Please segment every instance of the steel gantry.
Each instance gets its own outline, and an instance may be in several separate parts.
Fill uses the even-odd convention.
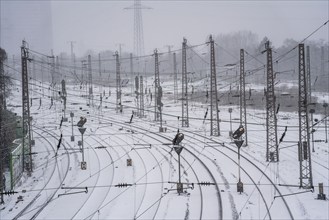
[[[240,49],[240,126],[243,126],[244,128],[244,133],[245,137],[244,140],[246,147],[248,143],[247,134],[247,126],[246,109],[246,105],[245,86],[245,79],[244,60],[244,49]]]
[[[310,66],[311,68],[310,59],[310,49],[308,45],[306,48],[306,82],[307,80],[306,84],[308,89],[307,93],[308,91],[308,103],[311,103],[312,102],[311,93],[312,95],[311,88],[311,70]]]
[[[299,44],[299,48],[298,52],[299,62],[298,61],[299,69],[299,98],[298,102],[299,114],[299,140],[298,149],[300,168],[300,187],[305,188],[313,188],[312,171],[311,167],[311,163],[310,138],[309,122],[308,113],[308,106],[307,83],[305,67],[305,59],[304,44]]]
[[[28,68],[27,63],[29,59],[29,53],[25,41],[22,42],[21,51],[22,73],[22,116],[23,139],[22,144],[23,142],[22,155],[22,169],[24,172],[25,166],[25,155],[29,155],[28,162],[28,167],[25,168],[29,171],[27,172],[32,172],[32,167],[31,134],[31,126],[30,115],[29,94],[29,85]]]
[[[184,37],[182,45],[182,127],[189,127],[189,123],[188,106],[188,89],[187,72],[186,55],[187,45],[187,41]]]
[[[122,114],[122,108],[121,91],[121,83],[120,68],[120,64],[118,51],[115,52],[116,64],[116,112],[121,112]]]
[[[267,141],[266,148],[267,146],[266,153],[266,161],[273,162],[278,162],[279,160],[278,148],[277,135],[277,128],[276,111],[275,107],[276,99],[274,89],[274,75],[273,71],[272,52],[269,41],[267,41],[265,45],[266,50],[267,54],[267,77],[266,100],[266,136]]]
[[[211,85],[210,92],[210,134],[212,136],[220,136],[219,118],[218,107],[218,97],[217,88],[216,69],[215,58],[214,39],[213,41],[211,34],[209,38],[210,48],[210,72],[211,70],[210,77],[210,81]]]
[[[140,100],[139,105],[140,103],[140,112],[139,117],[144,117],[144,91],[143,80],[143,76],[140,76],[140,81],[139,79],[140,87],[140,95],[139,93]]]
[[[176,57],[176,53],[173,53],[173,60],[174,76],[174,100],[175,104],[177,102],[178,92],[177,74],[177,64]]]
[[[93,89],[92,74],[91,59],[91,55],[88,55],[88,78],[89,90],[88,97],[89,101],[89,105],[93,105]]]
[[[159,72],[159,68],[158,53],[157,49],[154,50],[155,66],[155,77],[154,82],[155,92],[154,97],[155,105],[154,107],[155,119],[153,120],[158,121],[160,118],[160,112],[158,107],[159,103],[158,104],[159,89],[160,83]]]

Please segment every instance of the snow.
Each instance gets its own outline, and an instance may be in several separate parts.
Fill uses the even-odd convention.
[[[21,183],[13,189],[19,193],[5,197],[5,203],[1,205],[0,219],[12,219],[24,210],[19,219],[127,219],[222,219],[298,219],[329,219],[329,208],[328,200],[317,200],[318,184],[324,183],[324,192],[328,197],[329,162],[328,143],[322,142],[314,143],[315,150],[312,154],[312,164],[314,192],[299,187],[299,164],[297,154],[298,126],[298,115],[294,112],[278,112],[278,138],[283,133],[286,125],[288,130],[284,140],[280,145],[280,163],[266,163],[265,155],[266,149],[265,114],[264,110],[247,109],[248,133],[248,145],[241,148],[241,180],[244,185],[244,193],[238,193],[236,186],[238,179],[237,148],[229,136],[230,124],[228,108],[233,108],[232,117],[232,127],[234,131],[239,125],[239,108],[235,106],[220,106],[221,136],[211,138],[209,121],[202,122],[208,105],[190,102],[190,126],[182,128],[177,116],[181,115],[181,102],[164,98],[163,121],[166,132],[159,133],[159,123],[154,121],[153,104],[148,96],[145,100],[145,118],[134,116],[131,125],[129,121],[136,104],[134,96],[123,96],[124,108],[123,113],[116,113],[115,108],[115,92],[103,99],[102,107],[99,107],[99,96],[94,96],[94,106],[87,106],[88,101],[80,95],[85,94],[85,89],[80,90],[77,85],[67,85],[68,97],[66,116],[69,120],[59,129],[62,114],[60,101],[54,99],[54,106],[50,107],[50,99],[39,92],[35,91],[32,98],[42,98],[42,104],[39,110],[39,103],[34,102],[30,110],[33,115],[33,136],[36,143],[32,150],[38,154],[33,155],[34,167],[31,177],[24,173]],[[171,141],[178,129],[185,135],[182,145],[184,149],[181,154],[181,177],[184,184],[184,193],[178,194],[176,188],[178,177],[178,156],[172,149]],[[84,140],[84,158],[87,164],[87,170],[81,170],[82,153],[77,141],[82,139],[76,125],[82,115],[87,118]],[[314,140],[325,140],[324,123],[315,126]],[[19,105],[21,98],[19,89],[8,102],[13,105]],[[70,112],[74,113],[73,121],[75,141],[71,142],[70,138],[72,134]],[[55,158],[56,147],[61,133],[63,134],[63,142]],[[318,94],[324,101],[328,101],[328,94]],[[21,115],[21,108],[17,107],[12,110]],[[132,166],[127,166],[127,159],[132,159]],[[170,84],[163,83],[164,92]],[[17,202],[18,196],[23,196],[23,201]],[[200,185],[201,182],[208,182],[212,185]],[[128,93],[131,89],[126,87],[123,93]],[[317,114],[316,118],[323,118],[323,114]],[[127,182],[127,187],[117,187]]]

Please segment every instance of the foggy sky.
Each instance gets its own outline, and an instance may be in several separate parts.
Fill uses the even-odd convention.
[[[329,4],[327,0],[321,1],[308,0],[304,1],[204,1],[175,1],[142,1],[142,4],[153,9],[143,10],[143,19],[145,54],[151,54],[156,47],[161,51],[167,51],[165,45],[173,45],[175,50],[180,48],[183,37],[187,38],[189,44],[199,44],[205,42],[210,34],[217,35],[242,30],[249,30],[257,34],[260,41],[265,35],[272,41],[274,46],[280,46],[286,38],[292,38],[298,41],[303,39],[329,19]],[[133,10],[124,10],[124,8],[133,5],[133,1],[112,1],[108,0],[98,1],[85,0],[75,1],[59,1],[52,1],[52,28],[54,53],[64,51],[70,54],[70,45],[68,41],[75,41],[74,47],[77,55],[85,54],[86,50],[90,49],[96,52],[107,50],[118,50],[118,43],[124,44],[122,50],[128,52],[133,52]],[[328,42],[328,24],[310,38],[312,40],[322,39]]]

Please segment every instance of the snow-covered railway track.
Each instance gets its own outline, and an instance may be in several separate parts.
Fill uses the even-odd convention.
[[[29,204],[24,207],[13,219],[14,220],[18,219],[24,215],[32,205],[40,196],[43,190],[46,188],[52,177],[54,172],[55,172],[57,164],[57,160],[55,160],[55,164],[53,167],[53,168],[50,173],[50,176],[47,181],[44,185],[40,190],[29,203]],[[35,131],[34,131],[36,134],[40,136],[40,138],[44,139],[45,142],[47,142],[48,145],[47,145],[45,144],[42,146],[47,146],[49,145],[50,146],[53,154],[55,154],[55,148],[53,147],[51,142],[40,134],[39,132]],[[49,164],[49,160],[46,160],[44,170],[47,170]],[[46,149],[49,156],[50,154],[49,148],[46,147]]]
[[[322,164],[326,164],[326,161],[323,161],[316,159],[316,155],[315,152],[312,152],[312,158],[313,174],[317,175],[323,179],[327,179],[328,181],[328,175],[324,175],[328,173],[329,168]],[[288,162],[293,161],[297,161],[298,159],[298,147],[297,142],[295,145],[291,145],[291,147],[286,147],[279,151],[280,157],[281,158],[285,157],[289,158]],[[249,152],[244,152],[244,154],[248,154],[248,157],[250,157],[257,161],[259,163],[265,166],[266,166],[265,161],[260,161],[254,156]],[[262,148],[263,146],[258,143],[252,143],[253,146],[258,146],[256,147]],[[256,137],[256,135],[255,135],[250,132],[249,133],[249,137]],[[284,177],[280,176],[282,182]],[[298,178],[296,175],[296,179]]]
[[[209,215],[205,217],[205,212],[207,212],[206,207],[210,207],[204,205],[206,199],[207,199],[203,194],[203,190],[206,190],[199,184],[198,184],[194,187],[197,187],[199,191],[199,197],[200,209],[198,217],[198,219],[209,219]],[[186,167],[181,165],[184,170],[182,176],[187,174],[188,170],[191,170],[195,178],[196,182],[197,183],[201,183],[200,178],[200,173],[196,171],[193,164],[189,161],[192,161],[185,155],[181,155],[182,160],[186,163]],[[211,172],[209,168],[193,153],[188,149],[184,148],[188,153],[192,155],[192,158],[196,159],[201,167],[206,170],[207,174],[209,175],[212,180],[214,180],[214,177]],[[220,193],[219,188],[215,185],[216,194],[218,205],[218,211],[216,219],[222,219],[222,210]],[[159,139],[156,137],[160,137],[166,141],[170,143],[172,140],[168,136],[163,134],[164,133],[156,133],[152,132],[149,134],[144,135],[147,136],[155,140]],[[190,217],[192,210],[191,208],[187,208],[186,211],[185,217],[186,219],[190,218]],[[141,127],[134,126],[134,127],[140,130],[146,131],[145,128]],[[171,147],[167,146],[167,151],[165,150],[166,152],[171,151]],[[176,186],[175,184],[171,184],[170,190],[171,189],[172,189]],[[215,204],[211,204],[212,207]],[[175,159],[177,163],[179,162]]]
[[[266,203],[265,195],[257,184],[258,179],[257,181],[256,179],[252,177],[252,172],[241,167],[241,169],[245,174],[251,181],[254,187],[255,187],[259,194],[261,198],[263,203],[264,203],[265,209],[268,214],[269,219],[273,219],[271,217],[269,206],[267,202]],[[240,214],[235,207],[235,204],[231,204],[232,213],[232,217],[233,219],[237,219],[239,218],[238,215]],[[235,159],[228,155],[222,152],[217,149],[214,150],[216,150],[226,157],[229,161],[229,163],[232,163],[237,166],[238,164]],[[205,154],[201,154],[200,156],[204,157],[210,161],[213,161],[214,166],[221,166],[216,162],[214,162],[210,157]],[[202,149],[196,149],[195,147],[191,147],[197,152],[204,150]],[[206,143],[205,142],[205,147],[211,147],[211,145]],[[190,138],[195,140],[196,141],[200,141],[200,140],[196,138],[190,137]],[[223,179],[224,185],[227,184]],[[227,163],[226,162],[222,162],[223,165]],[[216,185],[217,187],[219,183],[217,181]],[[187,131],[187,135],[188,137],[188,133]],[[223,158],[220,159],[223,160]],[[225,178],[225,177],[226,176],[222,177]],[[231,203],[233,202],[232,200]]]
[[[129,158],[135,160],[131,160],[133,161],[133,165],[132,165],[134,170],[133,174],[134,178],[133,177],[133,182],[135,182],[135,180],[139,179],[139,181],[142,180],[141,178],[144,178],[146,183],[148,178],[147,173],[147,167],[145,161],[141,155],[137,149],[136,151],[134,144],[132,143],[128,143],[127,139],[124,139],[119,136],[118,136],[114,138],[119,139],[117,140],[112,140],[115,141],[117,144],[121,143],[125,143],[126,147],[130,147],[131,154],[134,153],[137,155],[143,166],[145,173],[139,178],[137,178],[137,171],[139,170],[136,166],[136,160],[134,158]],[[145,200],[147,188],[147,184],[146,184],[142,187],[144,187],[139,204],[137,208],[135,207],[134,208],[134,219],[135,219],[140,209],[141,209],[142,205]],[[137,197],[136,199],[137,190],[135,185],[134,194],[134,203],[137,203],[136,202]],[[159,162],[155,156],[149,151],[148,151],[151,155],[154,160],[155,160],[158,165],[159,163]],[[121,146],[121,150],[122,148],[129,156],[129,153],[126,148]],[[163,178],[162,170],[160,166],[161,177]],[[135,204],[134,205],[134,206],[137,205]]]
[[[160,137],[166,142],[171,142],[171,138],[168,138],[168,136],[161,134],[157,132],[151,132],[146,129],[143,127],[138,126],[130,124],[129,127],[124,122],[111,118],[107,117],[109,118],[103,119],[109,122],[119,124],[123,127],[134,128],[134,130],[138,130],[143,132],[145,137],[146,136],[155,140],[159,141],[159,137]],[[222,207],[220,194],[219,187],[215,186],[217,202],[218,204],[218,210],[216,219],[222,219],[223,212],[222,211]],[[214,176],[212,174],[209,168],[197,157],[196,158],[201,165],[207,172],[214,182],[215,182]],[[201,219],[205,218],[203,216],[204,209],[203,202],[205,198],[200,197],[201,207],[199,218]],[[197,173],[189,163],[187,159],[183,158],[190,168],[196,177],[197,178],[198,178],[198,174]],[[202,189],[199,184],[199,187],[200,191],[204,190]],[[192,152],[190,152],[194,158],[196,154],[192,154]],[[160,201],[164,196],[163,196],[158,200]],[[187,214],[186,218],[189,218],[188,214]],[[171,188],[175,186],[173,185],[172,184]]]
[[[34,127],[34,128],[42,131],[43,132],[41,133],[34,131],[37,134],[47,142],[50,147],[51,145],[54,160],[55,162],[54,167],[51,171],[51,174],[49,178],[43,187],[33,199],[21,212],[16,215],[13,219],[18,219],[23,216],[26,218],[29,216],[28,218],[31,219],[36,219],[38,216],[44,209],[52,200],[57,193],[58,191],[61,187],[69,171],[70,159],[69,155],[67,153],[67,165],[66,170],[63,176],[60,180],[59,186],[52,190],[54,191],[48,196],[47,197],[45,202],[44,202],[36,208],[29,211],[28,210],[32,204],[34,204],[41,195],[46,189],[46,188],[54,178],[56,179],[57,177],[54,177],[55,172],[57,167],[59,177],[61,171],[60,171],[58,166],[59,166],[57,159],[59,159],[55,155],[56,150],[52,143],[46,138],[41,134],[45,133],[56,140],[57,140],[57,137],[46,129],[35,126]],[[65,150],[67,151],[67,150],[64,145]],[[47,151],[50,153],[48,150]]]
[[[204,157],[209,160],[205,160],[206,162],[211,161],[218,167],[218,163],[214,159],[208,156],[215,156],[219,153],[228,159],[229,163],[233,163],[234,165],[238,167],[237,158],[237,150],[233,150],[237,147],[233,146],[228,147],[220,141],[216,141],[202,134],[187,129],[182,131],[186,137],[188,137],[186,141],[191,142],[191,149],[193,149],[198,156]],[[279,190],[277,186],[271,179],[257,164],[253,162],[249,159],[242,155],[242,158],[247,160],[249,164],[246,169],[242,168],[242,172],[251,180],[253,185],[258,192],[263,202],[265,212],[263,216],[265,219],[267,215],[270,220],[272,218],[270,210],[273,204],[273,197],[268,197],[269,190],[267,189],[270,187],[263,187],[258,185],[263,177],[264,176],[267,183],[262,185],[269,185],[274,187],[274,195],[271,192],[270,196],[271,195],[275,196],[277,192],[279,198],[281,198],[283,204],[284,210],[286,210],[288,216],[292,219],[294,219],[290,209],[283,195]],[[242,212],[234,213],[235,205],[233,203],[231,207],[233,213],[232,214],[232,218],[240,218],[236,216]],[[225,147],[228,151],[223,152],[223,151],[214,146],[214,144]],[[167,124],[166,127],[174,130],[178,128],[171,126]],[[208,149],[211,149],[217,153],[211,153]],[[226,163],[222,162],[222,167],[225,167]],[[203,146],[207,146],[207,150],[204,150]],[[254,169],[256,173],[260,173],[258,175],[254,175]],[[202,154],[200,153],[204,151],[209,153],[208,154],[204,153]],[[202,147],[201,147],[196,143],[200,143]],[[225,179],[226,182],[226,177],[223,177],[221,177]],[[266,170],[266,165],[264,165],[264,166]],[[262,217],[261,215],[258,217]],[[261,181],[264,182],[264,180]]]
[[[92,161],[97,161],[97,164],[93,163],[94,164],[88,163],[87,164],[87,170],[83,170],[80,172],[85,172],[86,176],[84,179],[80,180],[78,184],[74,185],[73,188],[76,187],[82,187],[89,182],[93,182],[91,186],[86,199],[85,195],[80,199],[84,201],[83,202],[79,204],[77,202],[78,207],[77,207],[75,212],[70,214],[70,219],[82,219],[87,215],[89,210],[94,208],[98,206],[94,200],[95,198],[97,199],[99,195],[102,195],[103,193],[102,189],[100,189],[96,188],[97,184],[103,180],[99,179],[107,177],[104,175],[100,175],[101,170],[105,171],[101,169],[101,161],[100,157],[106,157],[107,159],[107,155],[111,160],[111,157],[108,151],[106,155],[102,154],[98,155],[100,154],[91,146],[94,144],[94,141],[88,141],[86,138],[84,141],[86,148],[84,153],[88,155],[87,159],[89,156],[89,149],[91,149],[94,154],[93,154],[96,158],[97,159]],[[87,172],[90,172],[89,177],[87,173]],[[86,153],[86,149],[88,150]],[[104,159],[105,161],[105,158],[101,158]],[[88,161],[88,159],[85,160]]]
[[[133,165],[133,179],[129,180],[129,182],[135,182],[135,183],[143,181],[143,182],[147,183],[147,177],[157,167],[160,171],[160,178],[159,183],[161,183],[160,192],[160,196],[163,188],[163,174],[160,163],[161,163],[154,155],[152,152],[147,149],[143,149],[151,155],[155,162],[155,166],[151,161],[147,161],[149,166],[153,166],[153,169],[148,170],[144,160],[140,152],[133,143],[128,142],[129,138],[127,139],[120,138],[120,135],[111,136],[108,130],[106,131],[102,131],[102,127],[99,128],[103,135],[108,135],[113,138],[111,138],[111,145],[119,144],[118,147],[113,147],[110,149],[117,151],[120,149],[122,149],[124,153],[117,158],[117,159],[107,166],[112,165],[118,168],[118,162],[126,157],[129,159],[134,159],[132,164],[137,164],[139,160],[144,168],[144,172],[137,168]],[[134,204],[130,207],[130,202],[126,203],[126,210],[123,214],[128,217],[135,218],[142,206],[146,203],[144,198],[148,195],[155,194],[152,190],[149,193],[147,190],[147,184],[134,184],[134,186],[128,187],[120,192],[116,193],[115,192],[103,201],[104,204],[86,218],[90,218],[98,212],[100,218],[108,218],[109,216],[107,215],[109,210],[104,210],[105,207],[109,207],[112,203],[119,202],[118,198],[129,196],[126,192],[130,191],[131,193],[130,187],[134,192],[134,199],[126,199],[123,201],[132,201]],[[116,207],[110,213],[111,217],[118,218],[122,218],[123,213],[118,211]],[[135,206],[136,193],[140,192],[142,190],[137,190],[137,188],[144,187],[141,194],[139,193],[138,197],[143,197],[140,199],[137,209]],[[124,179],[128,180],[130,175],[129,173]],[[129,210],[134,210],[134,213],[130,214]],[[157,214],[158,206],[153,217]],[[138,177],[137,179],[136,169],[138,172]],[[98,143],[102,145],[99,145],[104,147],[104,144]],[[105,149],[109,149],[107,146]],[[136,154],[136,156],[133,155]]]
[[[268,215],[270,219],[273,218],[278,218],[271,215],[270,210],[271,207],[267,204],[272,202],[269,201],[265,202],[265,195],[264,197],[265,191],[263,194],[260,189],[257,183],[261,180],[256,180],[251,176],[252,170],[255,170],[260,173],[260,178],[264,177],[275,190],[276,193],[278,193],[278,196],[283,203],[283,207],[284,207],[290,219],[294,219],[294,218],[291,211],[289,206],[285,199],[282,195],[283,195],[271,178],[261,169],[255,163],[245,156],[244,155],[240,155],[244,160],[248,162],[251,166],[248,167],[248,171],[247,169],[241,168],[242,171],[250,178],[257,190],[260,194],[266,207],[266,214],[264,218]],[[221,146],[227,150],[225,153],[221,150],[215,147],[213,147],[208,143],[204,143],[209,147],[211,147],[210,149],[217,152],[231,160],[231,161],[237,165],[236,159],[237,157],[237,153],[238,153],[233,145],[229,147],[221,142],[215,140],[211,140],[212,142],[217,144]],[[203,141],[205,137],[204,136],[194,132],[190,132],[186,130],[184,134],[186,134],[191,139],[199,140],[198,139],[194,138],[194,136],[199,136]],[[229,155],[230,152],[236,155],[233,157]],[[273,213],[276,214],[283,214],[281,213]]]
[[[114,182],[114,176],[116,175],[118,176],[115,171],[116,167],[115,161],[119,161],[124,156],[119,154],[118,150],[117,150],[113,148],[112,150],[117,156],[116,160],[112,157],[107,146],[109,144],[104,141],[105,140],[100,140],[96,138],[93,137],[95,136],[89,136],[99,145],[95,148],[99,147],[98,151],[104,151],[111,157],[111,161],[110,163],[105,165],[101,170],[103,175],[105,175],[104,174],[103,170],[109,167],[113,168],[112,169],[112,176],[111,181],[106,184],[110,185],[107,189],[106,193],[103,194],[101,200],[99,200],[99,196],[97,199],[98,205],[91,213],[89,213],[85,219],[92,219],[96,214],[97,213],[98,214],[98,218],[106,218],[102,216],[106,213],[104,211],[100,212],[99,211],[102,206],[106,201],[110,195],[110,193],[112,186]],[[123,149],[125,152],[124,154],[128,159],[132,159],[131,158],[128,152]],[[97,129],[101,129],[98,131],[103,131],[100,127]]]
[[[153,218],[151,218],[156,220],[161,201],[164,196],[160,195],[160,199],[157,199],[152,205],[147,207],[137,215],[137,219],[145,217],[144,215],[153,205],[157,204],[156,210],[154,211]],[[143,134],[144,138],[154,139],[152,141],[153,143],[158,142],[160,143],[158,144],[163,144],[163,142],[159,141],[159,137],[160,137],[165,141],[171,141],[168,137],[151,132],[150,134]],[[182,166],[183,170],[183,173],[187,173],[187,169],[191,169],[196,178],[198,179],[198,176],[196,172],[186,158],[184,157],[181,158],[184,160],[187,165],[186,167]],[[200,203],[201,207],[200,212],[200,219],[202,219],[203,203],[202,191],[200,185],[198,185],[198,187],[200,191]],[[163,158],[165,158],[166,154],[161,153],[159,149],[159,152],[162,156],[162,160],[156,160],[157,162],[157,166],[155,167],[160,167],[160,171],[163,163]],[[109,120],[114,124],[120,124],[120,126],[125,127],[126,125],[119,121],[116,121],[112,119],[107,119]],[[143,128],[135,126],[130,125],[129,128],[133,127],[136,130],[141,130],[141,128],[143,132],[148,131]],[[164,150],[167,155],[171,153],[171,149],[157,148],[162,150]],[[161,188],[163,189],[164,184],[163,178],[160,182],[161,184]],[[177,185],[174,184],[170,184],[171,186],[167,188],[172,189]],[[149,149],[147,149],[154,158],[156,159]],[[188,213],[191,211],[187,208],[186,213]],[[187,218],[189,214],[185,214]],[[154,170],[155,166],[151,170],[150,171]],[[161,172],[161,176],[163,176],[162,171]],[[145,142],[145,140],[142,141]]]

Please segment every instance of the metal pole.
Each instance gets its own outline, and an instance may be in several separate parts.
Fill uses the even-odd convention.
[[[209,39],[210,43],[210,82],[211,86],[210,91],[210,129],[211,127],[210,134],[212,136],[220,136],[219,117],[218,101],[217,80],[216,73],[215,52],[214,41],[210,35]]]
[[[73,116],[71,116],[72,120],[71,118],[72,131],[72,137],[73,135]]]
[[[313,125],[314,127],[313,118],[313,113],[316,111],[314,109],[310,109],[311,119],[311,124],[312,122],[311,127],[311,137],[312,141],[311,139],[312,143],[312,152],[315,152],[314,145],[314,130]]]
[[[310,148],[310,139],[309,120],[309,116],[307,94],[307,89],[305,69],[305,57],[304,44],[299,44],[298,54],[299,76],[298,80],[299,82],[298,102],[299,126],[299,143],[300,161],[299,159],[300,165],[300,175],[299,179],[301,188],[308,189],[313,188],[313,182],[311,162],[312,162],[311,157],[312,156]]]
[[[160,132],[164,131],[163,130],[163,128],[162,125],[163,125],[162,118],[162,108],[160,105],[159,109],[160,115]]]
[[[74,137],[73,128],[73,120],[74,114],[72,111],[70,114],[71,119],[72,131],[71,141],[74,141]]]
[[[324,121],[325,123],[325,137],[326,135],[325,143],[329,142],[328,141],[328,137],[326,136],[328,136],[327,125],[327,117],[326,119],[327,115],[327,110],[328,104],[326,103],[324,103],[323,106],[325,109]]]
[[[238,147],[238,173],[239,183],[241,181],[240,174],[240,147]]]
[[[178,166],[179,170],[178,168],[179,172],[179,184],[181,184],[181,174],[180,161],[180,154],[178,154],[178,164],[179,168]]]
[[[82,135],[82,162],[84,162],[84,147],[83,134]]]
[[[86,118],[84,123],[82,120],[81,122],[83,123],[79,125],[80,122],[78,122],[79,130],[81,134],[81,138],[82,152],[82,157],[81,168],[82,170],[86,170],[86,162],[84,160],[84,146],[83,135],[86,130],[86,128],[80,127],[86,122]]]
[[[229,135],[231,138],[232,134],[232,122],[231,118],[232,108],[229,108],[228,110],[230,114],[230,128]]]

